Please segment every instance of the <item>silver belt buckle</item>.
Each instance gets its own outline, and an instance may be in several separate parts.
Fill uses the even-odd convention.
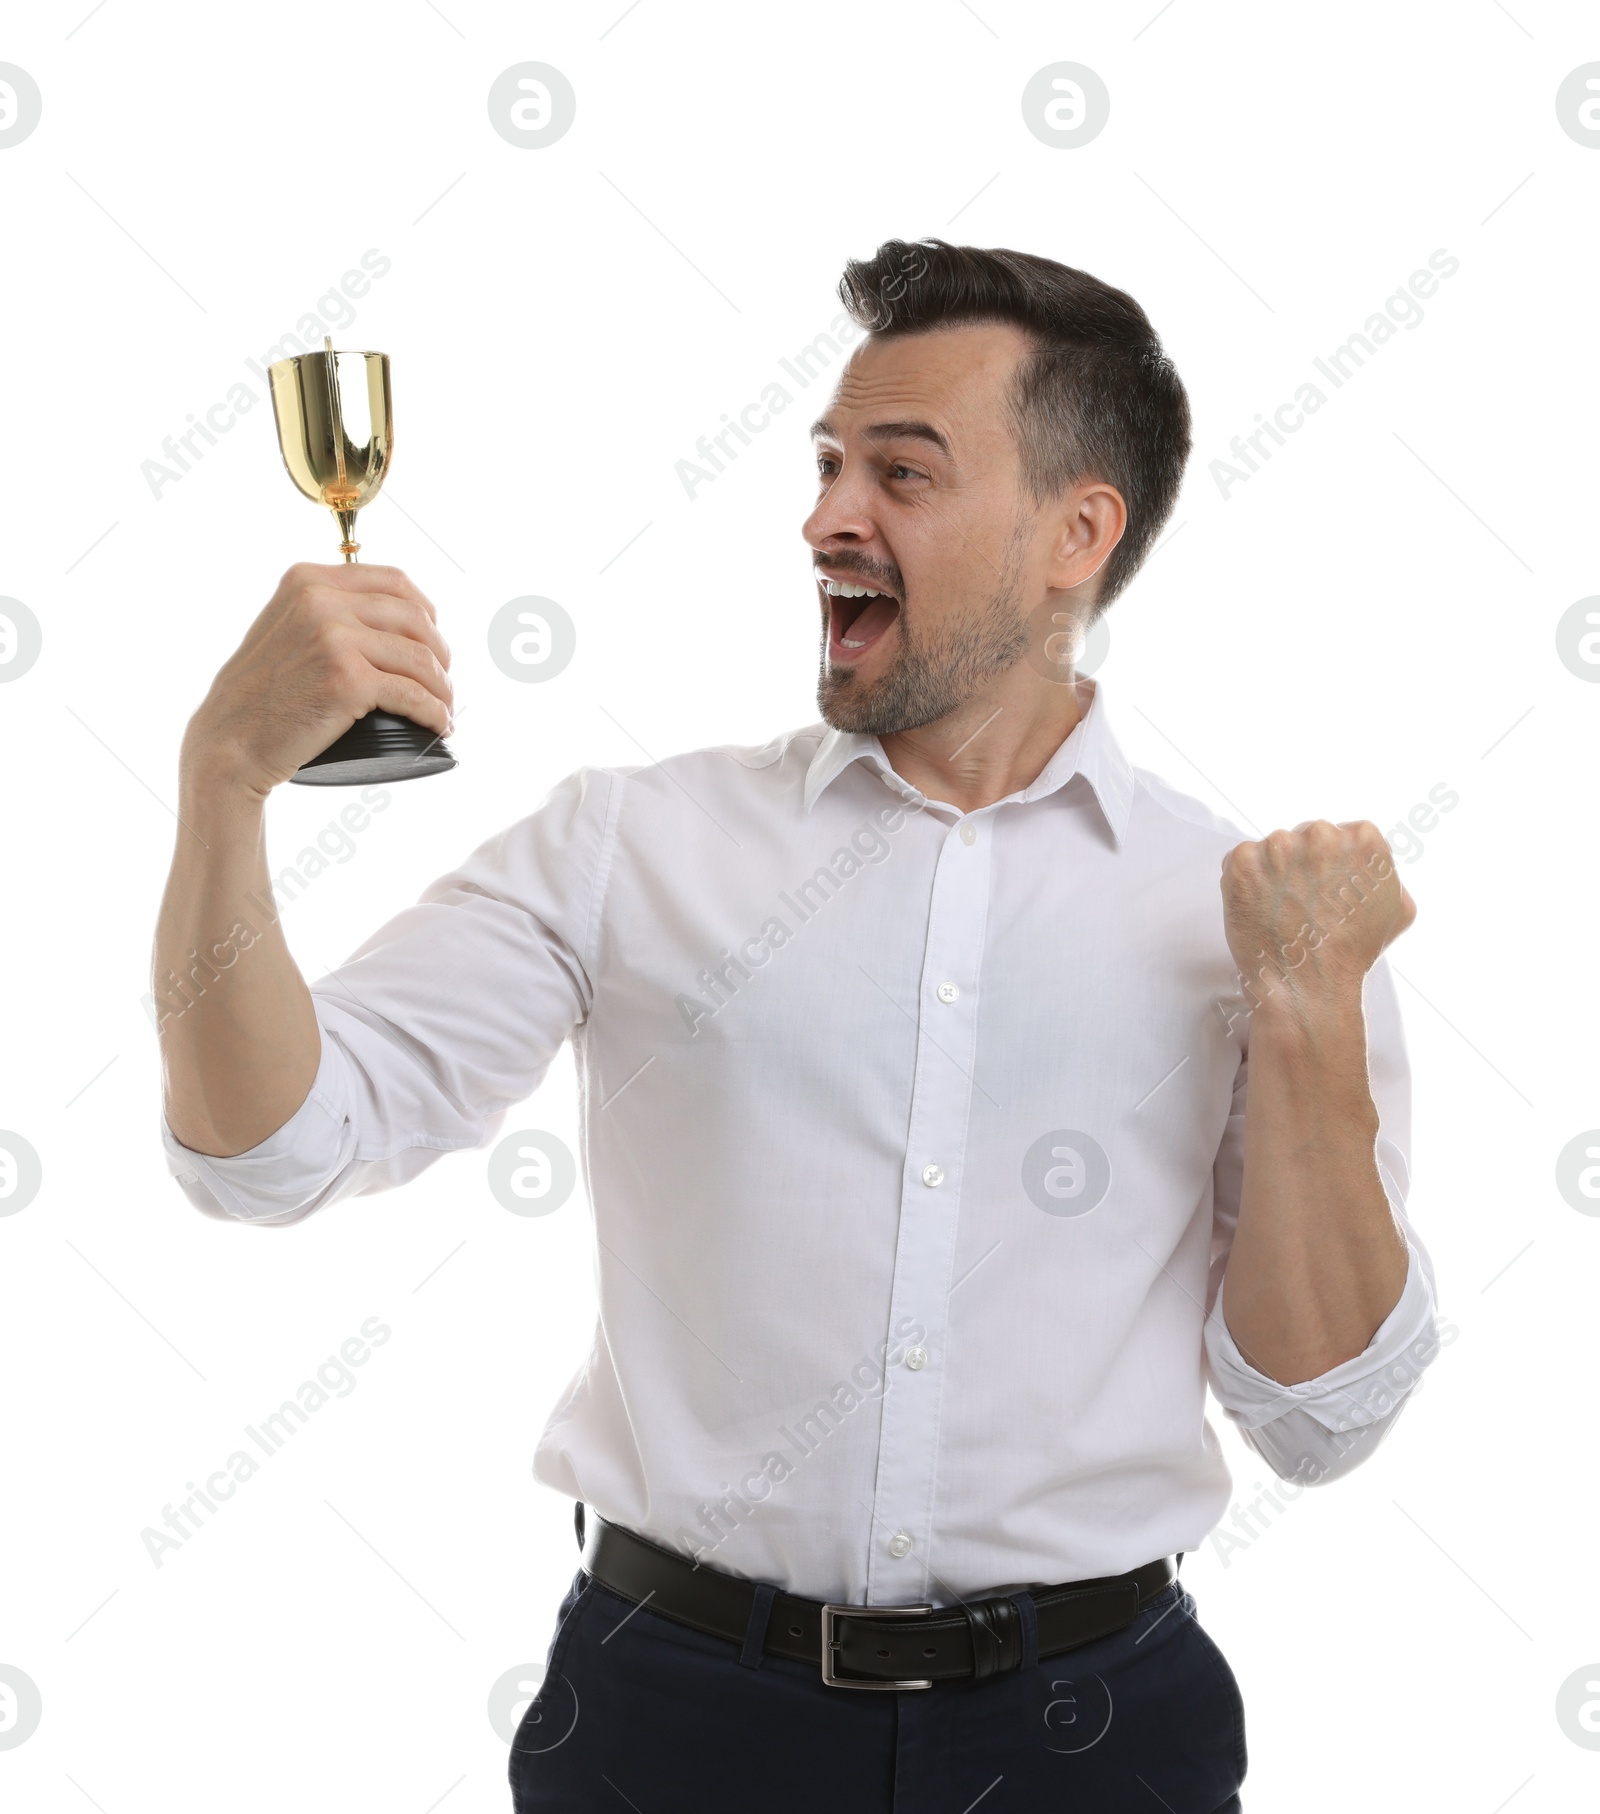
[[[887,1618],[929,1616],[935,1609],[929,1604],[899,1607],[863,1607],[826,1602],[821,1609],[822,1639],[821,1672],[823,1683],[830,1687],[876,1690],[909,1690],[928,1689],[933,1686],[932,1679],[894,1680],[877,1680],[840,1677],[834,1673],[833,1664],[840,1641],[835,1635],[836,1618],[848,1616]]]

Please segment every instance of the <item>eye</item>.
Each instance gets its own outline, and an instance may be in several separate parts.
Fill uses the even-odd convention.
[[[817,468],[819,475],[827,475],[830,471],[836,469],[837,463],[832,455],[820,454],[817,458]]]
[[[889,468],[890,476],[896,480],[905,481],[920,479],[926,475],[902,463],[894,463]]]

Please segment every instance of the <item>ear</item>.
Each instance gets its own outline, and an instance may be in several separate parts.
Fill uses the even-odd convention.
[[[1057,527],[1047,584],[1053,589],[1068,591],[1087,585],[1100,572],[1125,533],[1128,509],[1118,489],[1103,480],[1085,480],[1068,488],[1055,508]]]

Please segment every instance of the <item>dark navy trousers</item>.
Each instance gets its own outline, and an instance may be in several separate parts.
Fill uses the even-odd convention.
[[[1242,1700],[1231,1667],[1197,1620],[1193,1598],[1178,1583],[1158,1596],[1129,1628],[1065,1653],[1039,1660],[1031,1599],[1018,1595],[1027,1645],[1021,1670],[981,1680],[952,1680],[921,1691],[859,1691],[826,1687],[817,1668],[762,1654],[753,1636],[743,1646],[703,1634],[616,1595],[579,1571],[560,1608],[543,1684],[514,1733],[509,1768],[515,1814],[748,1814],[1162,1814],[1239,1814],[1246,1755]]]

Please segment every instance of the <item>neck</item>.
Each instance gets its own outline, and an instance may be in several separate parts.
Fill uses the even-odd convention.
[[[978,810],[1024,788],[1036,779],[1082,716],[1087,701],[1079,699],[1077,685],[1043,678],[1024,661],[1016,664],[979,693],[943,718],[913,730],[882,735],[880,740],[892,769],[929,798],[949,803],[966,813]]]

